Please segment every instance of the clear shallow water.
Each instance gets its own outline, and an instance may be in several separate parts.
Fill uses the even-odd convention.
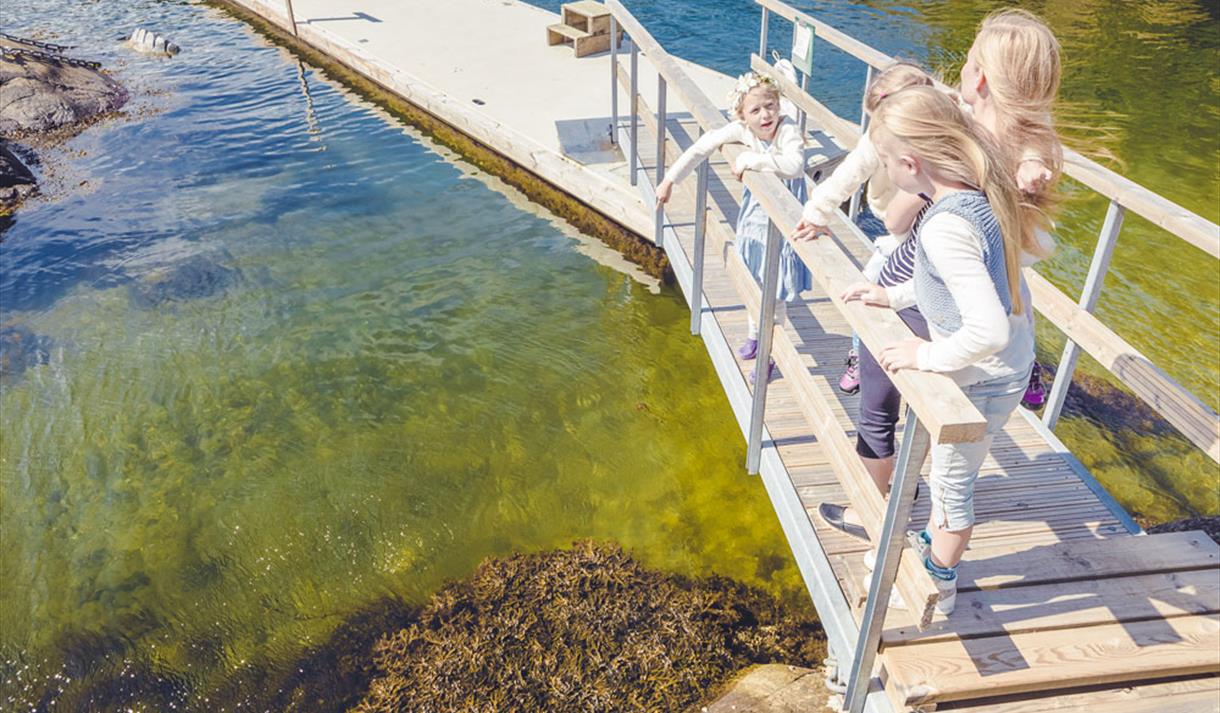
[[[139,677],[116,701],[212,710],[254,697],[239,681],[286,666],[354,611],[386,594],[417,602],[488,555],[559,546],[579,537],[612,538],[653,566],[694,574],[722,573],[799,599],[802,589],[760,483],[743,475],[741,439],[679,301],[589,257],[589,243],[214,10],[177,2],[106,2],[3,5],[5,31],[51,28],[83,55],[104,60],[135,92],[134,121],[96,128],[64,147],[70,159],[52,181],[85,189],[23,210],[0,246],[0,320],[46,339],[47,363],[6,379],[0,401],[0,640],[6,708],[66,685],[71,695]],[[1053,21],[1071,57],[1063,95],[1121,128],[1105,145],[1129,162],[1127,173],[1215,221],[1216,86],[1205,68],[1214,65],[1216,19],[1116,3]],[[1217,263],[1131,221],[1101,308],[1108,322],[1215,406],[1217,375]],[[1214,466],[1171,438],[1103,432],[1085,416],[1072,416],[1060,431],[1128,507],[1158,517],[1217,511]],[[939,60],[963,52],[983,7],[964,2],[913,11],[900,5],[827,3],[814,8],[831,22],[888,51]],[[658,38],[679,54],[734,73],[756,40],[757,13],[753,4],[633,3]],[[1085,201],[1068,205],[1061,254],[1044,269],[1057,283],[1078,288],[1104,207]],[[814,85],[842,115],[854,115],[863,68],[828,51],[828,70]],[[186,50],[171,62],[130,55],[112,41],[138,24],[163,30]],[[1180,81],[1149,84],[1130,62],[1153,49]]]
[[[694,575],[724,574],[801,601],[800,582],[760,482],[744,474],[741,439],[681,300],[589,257],[597,247],[270,45],[240,23],[200,5],[134,2],[65,6],[54,22],[59,41],[83,46],[77,54],[105,59],[140,96],[131,110],[147,116],[95,129],[69,143],[62,181],[87,189],[24,209],[3,239],[0,291],[6,326],[17,325],[45,341],[48,362],[4,379],[0,433],[0,628],[5,708],[35,702],[69,678],[67,710],[95,691],[94,705],[140,702],[147,709],[229,707],[258,693],[225,687],[258,671],[285,667],[353,612],[387,595],[416,603],[487,556],[559,547],[581,537],[618,541],[649,565]],[[127,35],[137,22],[162,30],[186,49],[171,62],[129,55],[86,28],[113,27]],[[5,7],[7,31],[19,33],[48,21],[34,8]],[[131,694],[113,693],[125,674],[140,679]]]
[[[923,3],[870,0],[862,2],[792,0],[791,4],[887,53],[925,63],[954,83],[981,19],[991,10],[1008,4],[1023,7],[1044,17],[1061,42],[1064,62],[1058,121],[1067,144],[1103,161],[1122,174],[1214,222],[1220,220],[1220,118],[1220,6],[1214,3],[1171,0],[1003,3],[981,0]],[[1134,214],[1128,214],[1096,312],[1107,324],[1215,410],[1220,403],[1220,262]],[[1131,400],[1067,411],[1056,432],[1128,510],[1156,521],[1220,512],[1220,467],[1163,422],[1151,430],[1127,416]],[[748,55],[758,49],[759,7],[748,0],[708,3],[692,0],[640,1],[629,4],[636,16],[669,51],[732,75],[748,70]],[[1080,294],[1108,202],[1071,180],[1060,183],[1066,197],[1058,222],[1059,252],[1037,269],[1070,295]],[[857,120],[865,65],[824,42],[814,44],[818,72],[810,81],[811,91],[840,115]],[[1063,350],[1063,336],[1045,320],[1039,320],[1039,359],[1055,364]],[[772,18],[768,46],[786,54],[791,41],[791,24]],[[1105,369],[1085,354],[1078,369],[1118,387]],[[557,12],[562,0],[540,0],[533,3]]]

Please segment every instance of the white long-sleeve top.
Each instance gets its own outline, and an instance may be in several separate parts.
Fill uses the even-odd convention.
[[[997,377],[1023,373],[1029,369],[1034,355],[1034,339],[1032,323],[1027,314],[1007,314],[982,258],[981,238],[966,219],[943,211],[922,224],[919,237],[923,250],[945,283],[959,310],[962,325],[955,333],[942,332],[929,320],[928,324],[931,341],[920,346],[917,356],[917,367],[922,370],[946,373],[962,387]],[[916,304],[915,279],[899,285],[885,288],[891,307],[896,311]]]
[[[774,173],[785,180],[801,177],[804,172],[804,145],[797,126],[785,117],[781,117],[774,139],[768,146],[750,131],[742,121],[733,121],[718,129],[705,133],[677,159],[664,176],[676,184],[688,175],[699,162],[705,160],[725,143],[739,143],[747,146],[736,161],[735,167],[738,172],[749,170]]]
[[[828,225],[839,205],[851,197],[865,181],[869,181],[866,196],[870,210],[881,220],[885,220],[885,210],[897,192],[883,168],[875,148],[867,132],[861,136],[859,141],[835,170],[812,190],[802,212],[802,217],[805,221],[822,226]]]

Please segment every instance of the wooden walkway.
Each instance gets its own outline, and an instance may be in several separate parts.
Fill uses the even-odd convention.
[[[1071,458],[1056,451],[1021,412],[1016,413],[995,443],[976,487],[978,525],[963,564],[956,612],[949,618],[938,615],[921,631],[907,611],[891,610],[885,624],[879,661],[893,710],[1038,711],[1100,709],[1124,711],[1220,711],[1220,563],[1220,547],[1200,532],[1148,536],[1129,533],[1122,513],[1113,511],[1081,478]],[[858,397],[842,395],[835,386],[850,344],[850,329],[834,304],[815,288],[789,309],[790,323],[773,348],[783,374],[769,386],[765,423],[788,480],[831,563],[840,588],[859,616],[867,585],[862,556],[869,544],[823,526],[813,512],[821,501],[850,502],[827,450],[853,442]],[[758,298],[734,271],[733,225],[742,190],[722,156],[712,161],[704,286],[705,304],[730,346],[745,339],[747,313],[757,313]],[[678,185],[665,212],[687,262],[694,260],[694,177]],[[668,121],[667,164],[700,132],[692,118]],[[811,414],[823,407],[832,415],[844,442],[828,445],[811,436]],[[641,97],[640,146],[656,147],[655,118]],[[737,362],[728,391],[743,389],[753,362]],[[911,525],[927,521],[927,498],[917,501]],[[840,243],[861,262],[867,256],[864,242]],[[821,404],[811,408],[799,385],[811,386]],[[654,162],[642,157],[641,172],[654,176]],[[833,226],[837,235],[849,235],[855,229],[845,224]]]

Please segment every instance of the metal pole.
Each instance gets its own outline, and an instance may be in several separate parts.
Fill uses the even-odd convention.
[[[769,16],[769,9],[763,6],[761,17],[760,43],[759,48],[759,56],[765,59],[767,55],[766,51],[767,47]]]
[[[631,56],[630,60],[631,74],[631,95],[630,100],[631,110],[630,133],[629,178],[631,186],[637,186],[638,151],[638,47],[633,39],[631,46]]]
[[[861,133],[867,131],[869,123],[869,116],[865,106],[865,99],[867,96],[868,90],[873,80],[874,69],[871,64],[867,66],[866,77],[864,88],[864,94],[862,98],[860,126]],[[858,214],[864,189],[860,188],[853,195],[849,207],[849,218],[854,221]]]
[[[695,215],[695,231],[693,257],[693,268],[691,306],[691,335],[699,335],[701,327],[703,273],[704,268],[707,188],[708,180],[708,161],[701,161],[697,171]]]
[[[859,635],[856,643],[844,708],[849,713],[859,713],[863,710],[884,623],[905,540],[905,528],[910,518],[920,470],[930,446],[930,438],[927,429],[919,422],[915,413],[908,406],[901,445],[894,472],[892,487],[880,539]]]
[[[610,129],[610,141],[612,145],[616,145],[618,141],[617,136],[618,114],[618,82],[617,78],[618,68],[617,56],[618,52],[618,38],[617,19],[611,14],[610,21],[610,33],[611,95],[611,114],[612,121]]]
[[[294,36],[298,36],[297,24],[295,18],[292,4],[292,0],[285,0],[287,12],[287,16],[291,26],[291,31]]]
[[[803,108],[798,108],[799,114],[799,125],[800,135],[803,143],[805,141],[807,133],[807,115]],[[800,87],[803,92],[807,94],[808,76],[802,71]]]
[[[1102,227],[1079,303],[1084,310],[1091,313],[1094,309],[1108,271],[1116,241],[1125,216],[1125,208],[1116,201],[1111,199]],[[1079,346],[1069,338],[1059,363],[1043,418],[1044,426],[1053,431],[1060,416],[1080,353]]]
[[[747,471],[751,474],[758,474],[761,458],[761,441],[765,410],[769,371],[769,366],[774,329],[774,320],[780,251],[784,238],[779,228],[770,220],[765,251],[765,260],[759,320],[759,333],[758,348],[755,365],[755,377],[747,456]]]
[[[657,116],[657,136],[655,182],[654,187],[658,187],[663,179],[665,170],[665,146],[667,114],[666,110],[667,84],[663,76],[658,75]],[[663,248],[664,233],[664,204],[655,199],[654,243],[659,247]]]

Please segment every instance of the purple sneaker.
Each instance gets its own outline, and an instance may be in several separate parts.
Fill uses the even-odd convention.
[[[848,394],[853,394],[859,391],[860,385],[858,359],[858,355],[854,349],[849,352],[846,361],[847,366],[838,383],[838,387],[841,392]]]
[[[1043,407],[1046,400],[1046,391],[1041,379],[1041,368],[1039,363],[1035,361],[1032,368],[1029,383],[1020,404],[1028,410],[1035,411]]]
[[[776,370],[776,365],[774,361],[769,361],[767,378],[768,382],[774,378]],[[749,378],[749,383],[754,386],[756,379],[757,367],[756,369],[750,371]]]
[[[747,361],[755,359],[757,355],[758,340],[754,338],[749,338],[741,345],[737,351],[738,355],[742,360]]]

